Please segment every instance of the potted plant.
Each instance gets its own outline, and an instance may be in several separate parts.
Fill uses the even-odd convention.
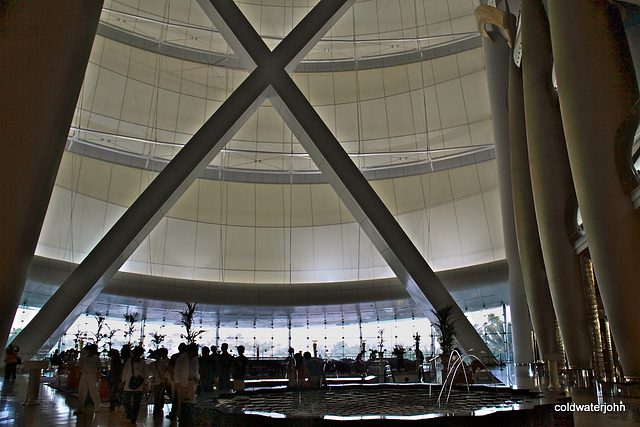
[[[456,320],[453,319],[453,311],[454,307],[452,305],[448,305],[438,310],[430,310],[436,317],[437,321],[433,323],[439,332],[438,342],[439,342],[441,350],[442,372],[443,380],[445,379],[448,372],[450,355],[453,349],[455,333],[455,324]]]
[[[181,334],[180,336],[185,339],[187,344],[195,343],[197,338],[205,332],[205,330],[195,330],[194,325],[197,303],[192,303],[186,302],[186,307],[183,311],[179,311],[180,317],[180,324],[185,327],[185,334]]]
[[[392,354],[395,356],[397,361],[396,368],[399,371],[403,370],[406,371],[406,369],[404,365],[404,355],[406,351],[404,347],[400,345],[395,345],[393,351],[392,349]]]
[[[106,338],[106,334],[103,333],[103,330],[106,326],[106,318],[101,312],[97,312],[92,314],[96,320],[97,324],[96,333],[91,333],[95,336],[89,339],[93,340],[93,343],[100,347],[102,339]]]
[[[160,346],[165,339],[166,335],[167,334],[160,334],[160,332],[153,332],[148,335],[152,338],[151,342],[155,347],[156,349],[160,348]]]
[[[105,347],[108,351],[112,349],[113,339],[116,333],[120,331],[120,329],[111,329],[108,324],[107,326],[106,324],[107,329],[109,330],[105,335],[106,340]]]
[[[127,325],[127,329],[124,333],[125,339],[129,345],[133,345],[133,336],[136,328],[135,325],[141,318],[140,313],[134,312],[136,313],[132,313],[124,314],[124,318]]]

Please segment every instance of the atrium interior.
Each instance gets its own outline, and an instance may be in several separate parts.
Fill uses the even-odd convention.
[[[488,366],[508,366],[504,385],[552,392],[619,384],[620,389],[604,399],[624,396],[633,408],[620,419],[640,422],[640,342],[637,279],[640,275],[640,107],[637,75],[640,69],[640,2],[476,0],[109,0],[83,3],[75,0],[62,8],[35,10],[16,1],[1,18],[9,36],[0,46],[6,77],[0,97],[9,101],[1,120],[3,162],[2,235],[8,250],[0,270],[2,322],[0,349],[15,343],[25,361],[97,341],[105,349],[136,341],[148,348],[159,335],[173,352],[184,338],[179,313],[194,303],[200,345],[245,345],[248,357],[286,358],[290,346],[328,360],[354,359],[363,351],[379,350],[389,356],[400,348],[414,361],[418,347],[430,359],[441,353],[438,314],[449,308],[456,328],[455,348]]]

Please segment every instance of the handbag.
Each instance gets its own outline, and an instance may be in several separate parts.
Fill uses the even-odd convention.
[[[129,380],[129,387],[131,390],[135,390],[141,386],[143,384],[144,380],[142,376],[140,375],[132,375]],[[134,368],[133,361],[131,358],[132,373],[134,372]]]

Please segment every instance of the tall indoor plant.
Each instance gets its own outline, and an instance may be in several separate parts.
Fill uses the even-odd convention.
[[[457,320],[453,319],[453,311],[454,307],[452,305],[448,305],[438,310],[430,310],[435,315],[437,320],[434,325],[439,331],[438,341],[441,349],[441,359],[443,368],[442,373],[443,380],[445,379],[449,368],[449,362],[453,348],[456,330],[455,329],[455,324]]]

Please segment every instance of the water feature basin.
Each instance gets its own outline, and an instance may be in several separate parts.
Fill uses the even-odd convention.
[[[200,396],[196,413],[199,420],[198,425],[321,425],[336,422],[390,421],[411,423],[417,421],[434,420],[440,424],[447,420],[454,421],[469,417],[479,419],[498,413],[502,420],[506,417],[515,420],[529,416],[527,412],[549,406],[551,412],[554,405],[541,405],[538,394],[521,390],[516,390],[503,386],[470,385],[468,391],[466,386],[452,388],[448,401],[444,399],[438,402],[441,384],[399,384],[348,384],[316,390],[293,391],[282,389],[249,391],[245,395],[233,397]],[[207,418],[218,420],[210,424],[206,423]],[[518,420],[515,425],[528,425]],[[445,392],[449,392],[448,385]]]

